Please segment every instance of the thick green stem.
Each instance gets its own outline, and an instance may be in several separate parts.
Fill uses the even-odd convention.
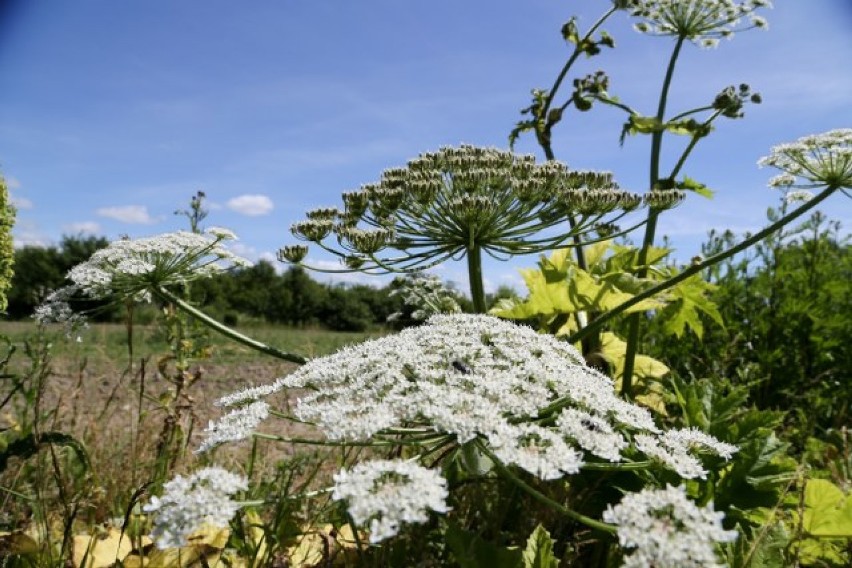
[[[699,263],[693,264],[678,274],[640,293],[613,309],[603,314],[585,328],[566,338],[570,342],[579,341],[588,334],[596,332],[607,322],[637,304],[676,285],[686,279],[752,246],[802,215],[813,208],[837,190],[837,187],[829,187],[809,201],[759,232],[740,243]]]
[[[641,314],[637,313],[630,317],[624,366],[622,377],[622,394],[629,397],[632,392],[632,380],[640,330]],[[679,36],[669,61],[660,96],[656,117],[658,124],[662,126],[665,116],[668,96],[677,60],[686,37]],[[648,270],[646,266],[649,249],[653,245],[659,211],[651,209],[649,213],[642,245],[638,258],[639,269],[637,274],[638,278],[646,278]],[[652,134],[652,143],[651,148],[649,190],[655,192],[659,180],[660,160],[664,129],[661,127]]]
[[[474,243],[467,251],[467,255],[469,279],[470,290],[475,313],[485,314],[487,310],[482,271],[481,249],[479,245]]]
[[[158,287],[152,290],[159,297],[171,303],[209,327],[231,339],[248,347],[279,359],[300,364],[306,363],[308,359],[300,355],[282,351],[245,335],[217,321],[177,296],[162,287]]]
[[[483,453],[489,457],[494,463],[499,472],[526,493],[543,504],[574,520],[583,524],[590,528],[602,531],[611,534],[615,534],[616,527],[589,517],[570,509],[539,491],[524,481],[509,468],[502,463],[487,447],[484,443],[477,442],[477,445]]]

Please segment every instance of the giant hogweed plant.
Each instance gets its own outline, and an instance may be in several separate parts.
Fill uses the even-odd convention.
[[[533,132],[547,159],[556,159],[553,129],[564,120],[571,107],[582,113],[591,110],[596,103],[625,112],[626,120],[620,136],[622,145],[628,136],[647,135],[651,138],[648,193],[644,196],[651,203],[645,219],[642,245],[637,251],[634,264],[622,268],[623,279],[633,277],[635,287],[650,286],[668,276],[656,271],[653,265],[655,233],[659,216],[666,208],[654,205],[653,195],[665,194],[675,189],[694,192],[708,197],[713,194],[702,184],[682,174],[686,163],[698,143],[712,132],[715,122],[721,118],[742,118],[744,104],[761,102],[760,95],[752,92],[747,84],[723,88],[706,105],[671,113],[669,97],[678,60],[685,45],[691,43],[703,48],[716,48],[721,38],[730,39],[738,32],[753,28],[767,29],[767,22],[757,11],[772,6],[767,0],[748,0],[741,2],[726,0],[618,0],[583,34],[579,28],[575,17],[562,26],[563,39],[574,48],[549,89],[534,89],[532,104],[522,111],[528,118],[520,121],[510,134],[511,146],[523,132]],[[615,47],[615,39],[600,28],[619,11],[627,11],[636,21],[634,27],[640,33],[674,39],[674,44],[665,71],[656,109],[653,114],[638,111],[611,94],[609,77],[602,71],[572,79],[570,93],[564,94],[571,74],[581,57],[590,58]],[[634,395],[634,376],[643,379],[641,369],[637,369],[637,354],[642,310],[634,308],[630,315],[622,368],[621,392],[628,396]],[[670,293],[678,296],[682,307],[674,317],[682,318],[697,308],[713,316],[713,309],[703,295],[696,295],[683,288],[696,282],[674,285]],[[662,162],[662,146],[667,133],[687,139],[670,170],[666,171]],[[580,333],[585,355],[601,351],[604,338],[597,333]],[[574,240],[577,271],[588,271],[585,248],[590,244],[579,234]],[[579,327],[596,318],[598,311],[578,310],[573,313]],[[699,306],[685,306],[693,299],[699,299]],[[693,331],[698,329],[695,318],[689,318]],[[665,314],[673,314],[671,306]]]
[[[570,342],[483,314],[435,315],[424,325],[312,360],[265,345],[222,325],[193,307],[177,293],[183,283],[210,273],[218,261],[233,258],[218,243],[232,235],[218,229],[211,235],[180,233],[133,241],[119,241],[70,273],[75,287],[94,298],[110,295],[122,301],[157,297],[259,352],[303,365],[289,376],[226,396],[217,403],[227,411],[207,427],[199,452],[211,453],[219,446],[251,438],[281,443],[372,449],[373,460],[344,461],[326,495],[343,510],[341,519],[365,531],[355,533],[364,562],[386,562],[398,545],[410,551],[418,540],[408,525],[426,523],[427,534],[446,542],[418,552],[461,563],[473,549],[503,556],[511,566],[526,560],[510,544],[519,544],[517,530],[532,531],[530,557],[555,546],[545,528],[535,529],[537,518],[519,520],[510,510],[535,511],[556,535],[558,556],[581,562],[613,563],[621,559],[627,565],[714,566],[718,545],[731,542],[739,532],[751,536],[761,514],[735,514],[727,526],[712,504],[714,498],[737,511],[750,505],[735,496],[791,480],[790,470],[778,464],[785,446],[771,440],[767,418],[755,415],[752,431],[734,428],[736,413],[713,435],[688,401],[687,421],[664,423],[645,408],[618,396],[613,380],[587,364]],[[829,197],[852,187],[852,130],[838,130],[777,147],[761,162],[785,172],[772,182],[791,191],[819,188],[820,192],[755,235],[648,288],[619,298],[617,303],[595,305],[593,286],[606,286],[607,268],[592,270],[576,291],[577,308],[603,310],[587,328],[568,328],[570,339],[648,301],[664,301],[672,286],[758,242]],[[181,546],[203,523],[223,524],[240,507],[265,505],[265,499],[239,503],[247,481],[213,466],[164,485],[164,493],[145,507],[155,518],[153,535],[163,547]],[[477,534],[482,509],[494,506],[488,540]],[[315,427],[315,436],[287,436],[289,420]],[[292,389],[300,394],[293,407],[275,395]],[[750,556],[752,549],[728,547],[730,557]],[[620,254],[594,259],[602,266]],[[766,507],[783,492],[770,491]],[[755,440],[754,431],[767,433],[766,439]],[[748,543],[764,543],[762,532]]]
[[[754,439],[756,431],[769,435],[772,417],[754,416],[755,430],[736,429],[737,412],[715,423],[690,402],[704,395],[679,390],[686,418],[665,423],[646,408],[618,395],[612,379],[588,364],[571,344],[603,330],[612,319],[653,302],[671,304],[700,272],[746,249],[835,194],[852,189],[852,130],[837,130],[776,147],[761,163],[783,171],[772,183],[788,191],[817,190],[815,195],[756,234],[712,256],[634,288],[608,275],[621,270],[591,269],[583,255],[584,279],[564,315],[595,314],[565,326],[567,341],[484,314],[481,253],[502,257],[570,247],[588,246],[599,226],[638,206],[641,199],[616,188],[607,174],[574,171],[551,159],[543,164],[501,150],[464,147],[423,154],[404,167],[384,172],[380,182],[344,195],[344,207],[318,209],[292,228],[295,235],[341,257],[345,270],[380,272],[415,271],[455,257],[467,259],[476,314],[435,315],[423,325],[312,360],[254,340],[206,316],[175,292],[182,282],[208,273],[223,233],[199,243],[179,233],[156,238],[178,245],[148,257],[150,240],[124,242],[120,258],[104,253],[71,275],[81,292],[135,299],[155,296],[258,352],[302,365],[294,373],[220,399],[224,414],[207,427],[199,451],[214,455],[216,447],[249,439],[343,448],[370,448],[369,459],[345,460],[327,490],[242,502],[248,481],[214,466],[174,480],[145,509],[154,516],[154,537],[162,547],[182,546],[203,523],[223,525],[238,508],[274,505],[279,499],[326,498],[339,505],[338,521],[359,527],[353,534],[362,563],[387,564],[399,550],[473,567],[489,556],[508,566],[555,565],[558,557],[584,565],[715,566],[721,544],[729,560],[753,557],[766,535],[752,530],[761,515],[749,515],[748,491],[790,482],[790,471],[777,462],[784,445]],[[711,2],[646,2],[663,10],[636,13],[645,19],[673,17],[684,4],[700,11],[726,5],[731,11],[711,11],[716,26],[676,39],[701,41],[729,33],[737,14],[750,13],[757,3]],[[682,188],[656,185],[644,200],[651,212],[646,221],[683,198]],[[281,258],[299,263],[307,257],[305,244],[282,248]],[[313,426],[314,435],[288,435],[290,421]],[[636,265],[649,267],[648,256],[656,253],[649,245],[637,252]],[[765,505],[777,507],[783,491],[770,490]],[[524,551],[516,548],[521,531],[532,534]],[[278,397],[282,391],[299,393],[294,405]],[[629,340],[621,375],[628,384]],[[728,519],[712,504],[715,497],[732,516]],[[744,548],[732,544],[739,534],[747,535]],[[597,300],[593,286],[611,287]],[[653,127],[652,137],[667,129]]]

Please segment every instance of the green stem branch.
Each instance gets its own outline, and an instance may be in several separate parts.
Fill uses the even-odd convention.
[[[172,303],[177,307],[209,327],[231,339],[248,347],[279,359],[300,364],[306,363],[308,359],[300,355],[282,351],[245,335],[219,322],[161,286],[159,286],[151,290],[162,299]]]
[[[482,269],[481,248],[478,244],[474,244],[467,249],[468,270],[470,290],[475,313],[484,314],[487,310],[486,301],[483,282]]]
[[[622,380],[622,394],[629,397],[632,391],[632,380],[639,335],[639,330],[641,321],[640,314],[634,314],[630,318]],[[669,61],[660,96],[656,117],[658,124],[663,124],[666,110],[668,96],[677,60],[686,38],[679,35]],[[649,250],[654,241],[657,221],[660,211],[651,209],[649,213],[642,245],[638,258],[639,269],[637,274],[638,278],[645,278],[647,274],[647,259]],[[653,131],[651,148],[649,190],[655,192],[659,179],[660,161],[664,129]]]
[[[703,261],[692,265],[673,277],[654,286],[642,292],[611,310],[603,314],[583,329],[568,337],[566,341],[573,343],[580,340],[587,335],[598,331],[603,325],[633,306],[670,288],[705,269],[714,265],[752,246],[802,215],[813,208],[837,190],[837,187],[828,187],[812,199],[759,232],[738,244]]]
[[[589,517],[570,509],[539,491],[524,481],[509,468],[502,463],[493,453],[489,451],[485,444],[478,441],[477,444],[481,451],[493,461],[496,468],[508,479],[522,490],[538,501],[564,515],[593,529],[599,530],[611,534],[615,534],[616,527]]]

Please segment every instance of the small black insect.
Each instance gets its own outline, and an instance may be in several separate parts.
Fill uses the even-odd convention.
[[[472,369],[465,363],[457,359],[452,361],[452,366],[458,371],[463,374],[472,374]]]

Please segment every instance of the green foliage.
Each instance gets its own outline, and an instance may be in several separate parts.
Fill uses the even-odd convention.
[[[7,185],[4,178],[0,174],[0,312],[5,311],[8,305],[7,294],[10,289],[14,272],[13,268],[15,257],[12,236],[12,230],[15,220],[15,208],[10,204]]]
[[[817,213],[802,225],[761,243],[749,253],[723,263],[705,274],[713,286],[706,288],[720,318],[726,322],[726,327],[710,326],[700,338],[686,334],[673,339],[669,322],[651,320],[643,349],[651,355],[665,360],[677,375],[726,376],[750,388],[751,399],[758,407],[788,410],[787,420],[798,432],[794,440],[797,447],[802,447],[808,437],[829,428],[839,428],[849,423],[852,386],[848,380],[848,369],[852,368],[852,346],[845,338],[852,336],[852,320],[846,315],[852,311],[852,296],[848,293],[852,270],[849,238],[841,234],[839,226]],[[729,246],[737,238],[731,233],[713,234],[703,249],[706,257]],[[714,312],[703,310],[696,304],[698,323],[716,322]],[[771,210],[770,219],[776,219],[780,213]]]
[[[522,554],[523,564],[523,568],[557,568],[559,564],[559,560],[555,557],[553,549],[554,543],[549,533],[540,523],[530,536],[525,549]]]
[[[462,527],[454,522],[450,521],[445,533],[446,545],[451,552],[456,563],[462,568],[518,568],[522,566],[523,556],[521,551],[515,547],[506,547],[487,541],[477,534]]]

